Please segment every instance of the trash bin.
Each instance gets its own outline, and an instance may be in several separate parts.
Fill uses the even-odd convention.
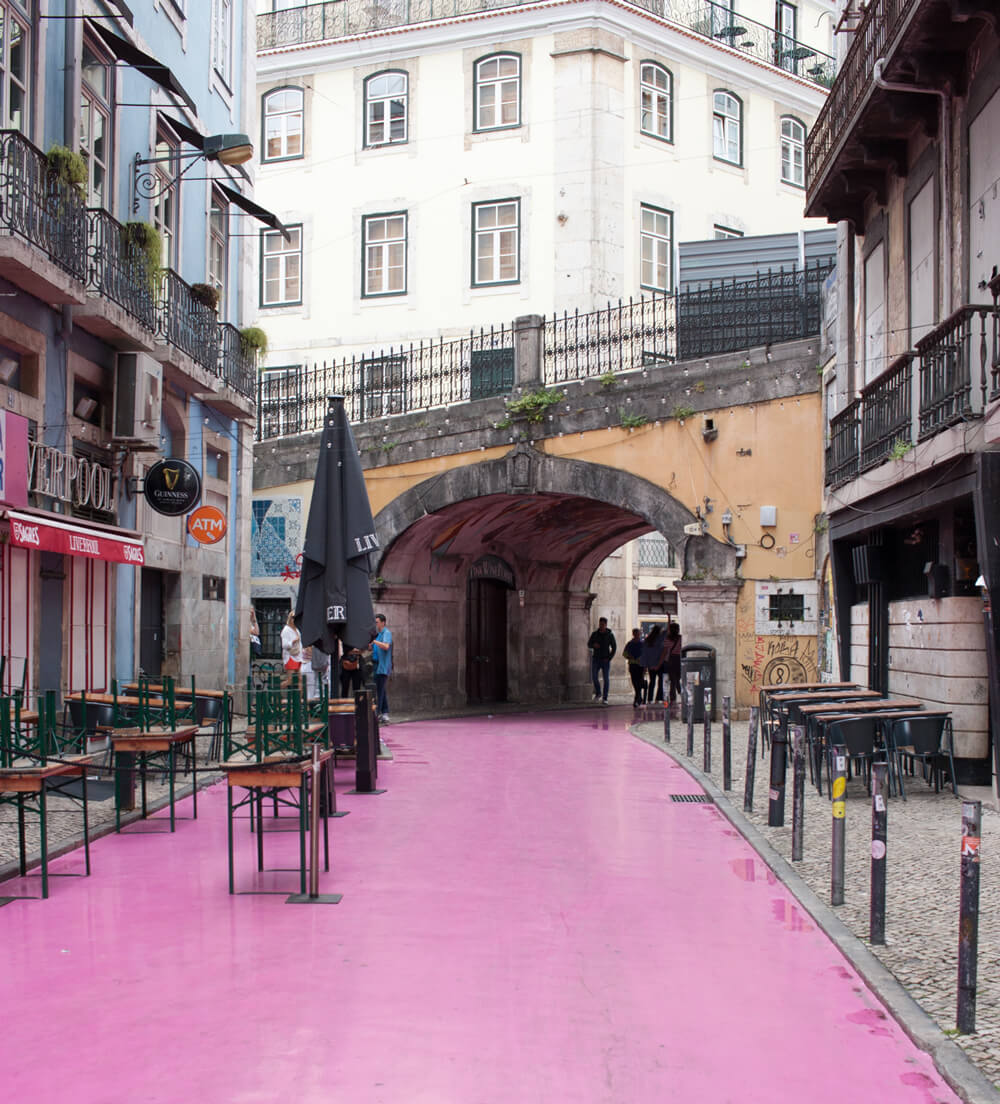
[[[694,723],[704,722],[704,691],[706,686],[710,688],[712,693],[712,706],[711,719],[715,721],[718,707],[716,688],[716,650],[711,646],[699,642],[681,647],[681,680],[682,692],[686,690],[689,672],[697,673],[697,682],[694,688],[692,704]],[[682,721],[687,722],[687,712],[686,697],[682,697]]]

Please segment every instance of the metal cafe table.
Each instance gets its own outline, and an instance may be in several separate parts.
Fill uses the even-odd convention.
[[[149,758],[160,758],[164,763],[169,783],[169,814],[170,832],[175,832],[175,791],[176,759],[178,750],[188,747],[192,777],[192,819],[197,819],[197,773],[196,738],[200,727],[196,724],[181,727],[145,730],[136,728],[111,730],[108,734],[112,747],[113,761],[116,774],[116,830],[121,831],[121,814],[124,801],[121,772],[132,770],[135,755],[139,756],[142,819],[148,816],[146,783]]]

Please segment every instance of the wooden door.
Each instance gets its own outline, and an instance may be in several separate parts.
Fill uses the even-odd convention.
[[[145,675],[156,677],[161,676],[164,644],[164,608],[163,577],[162,572],[148,568],[143,568],[141,574],[140,635],[139,664]]]
[[[469,581],[467,637],[467,696],[470,704],[505,701],[507,696],[507,588],[503,583],[489,579],[475,579]]]

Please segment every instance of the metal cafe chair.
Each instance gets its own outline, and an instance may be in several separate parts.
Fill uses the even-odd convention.
[[[871,767],[877,756],[881,755],[882,749],[878,743],[878,724],[875,716],[847,717],[833,721],[826,726],[826,753],[828,780],[828,793],[832,798],[833,747],[846,747],[849,772],[851,763],[860,764],[862,774],[865,780],[867,792],[871,793]],[[890,771],[890,791],[892,777]]]
[[[887,732],[886,743],[895,762],[901,795],[905,798],[903,779],[903,764],[907,765],[912,776],[915,763],[920,761],[925,779],[930,783],[932,779],[935,793],[940,792],[942,777],[947,770],[953,793],[957,794],[953,753],[953,732],[950,714],[938,713],[898,718],[887,721]]]

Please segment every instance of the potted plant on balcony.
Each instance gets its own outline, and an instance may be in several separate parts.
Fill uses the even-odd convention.
[[[160,233],[156,227],[145,221],[131,221],[121,225],[121,238],[124,249],[139,266],[151,293],[155,293],[161,271],[162,241]]]
[[[219,301],[219,293],[218,289],[211,285],[202,283],[195,283],[190,286],[191,296],[195,302],[209,309],[213,312],[217,312]]]
[[[58,145],[53,145],[46,154],[48,169],[50,175],[68,188],[74,188],[81,198],[85,197],[85,191],[88,178],[87,164],[83,157],[78,153],[64,146]]]
[[[268,348],[268,338],[266,333],[261,327],[251,326],[240,329],[240,344],[243,355],[254,360],[259,364],[262,357],[266,356]]]

